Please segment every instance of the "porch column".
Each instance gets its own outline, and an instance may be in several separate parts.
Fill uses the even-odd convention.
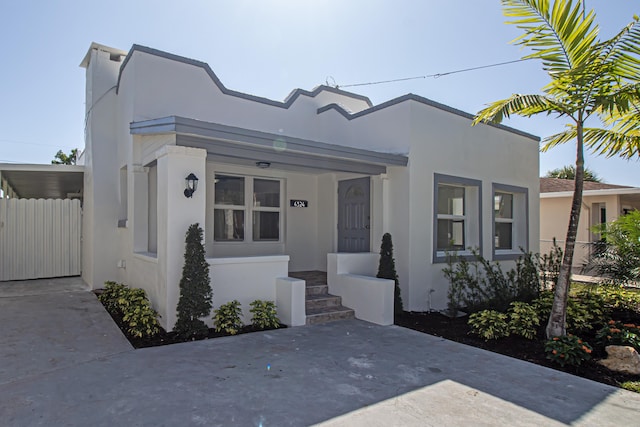
[[[166,292],[166,303],[162,315],[165,320],[167,330],[171,330],[176,322],[176,309],[179,296],[179,286],[184,260],[185,236],[189,226],[194,223],[199,223],[204,230],[206,209],[206,150],[196,148],[168,145],[158,150],[157,155],[157,209],[157,249],[160,290]],[[184,197],[185,179],[191,172],[199,178],[197,189],[190,198]]]

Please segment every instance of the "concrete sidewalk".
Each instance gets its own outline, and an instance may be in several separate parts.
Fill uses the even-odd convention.
[[[0,424],[11,426],[110,426],[114,425],[167,426],[203,425],[210,426],[300,426],[317,424],[331,426],[469,426],[637,425],[640,412],[640,395],[500,355],[398,327],[383,327],[355,320],[137,350],[114,338],[103,320],[111,321],[93,295],[87,292],[64,292],[68,299],[55,299],[56,294],[0,298],[0,320],[9,334],[0,336]],[[52,333],[61,325],[67,333],[48,336],[36,332],[45,324]],[[17,333],[14,315],[25,313],[18,321],[24,327]],[[49,363],[47,357],[56,358],[57,364]]]

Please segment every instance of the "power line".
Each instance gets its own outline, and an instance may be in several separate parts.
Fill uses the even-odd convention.
[[[342,88],[364,86],[398,82],[412,80],[431,78],[437,78],[449,75],[483,69],[516,63],[526,61],[532,58],[521,59],[486,65],[468,68],[446,72],[419,76],[402,78],[379,81],[363,83],[359,83],[343,85],[339,85],[337,84],[333,85],[336,89]],[[328,78],[327,79],[327,86],[328,84]]]
[[[38,143],[22,141],[17,140],[5,139],[0,139],[1,144],[2,143],[9,143],[25,145],[29,145],[42,146],[54,148],[77,148],[77,147],[69,145],[61,145],[61,146],[49,144]]]

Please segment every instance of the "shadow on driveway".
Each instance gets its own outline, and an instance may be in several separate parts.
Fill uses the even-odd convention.
[[[300,426],[320,423],[327,426],[348,425],[376,426],[407,425],[431,426],[482,425],[538,426],[543,425],[634,425],[640,412],[640,395],[557,371],[399,327],[383,327],[356,320],[278,330],[132,351],[126,342],[111,335],[115,325],[90,292],[65,292],[36,296],[0,298],[0,321],[5,326],[18,320],[0,340],[0,412],[7,425],[98,425],[199,425]]]

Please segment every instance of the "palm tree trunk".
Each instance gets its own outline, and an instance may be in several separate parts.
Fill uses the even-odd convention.
[[[574,183],[574,191],[567,233],[565,241],[565,246],[562,264],[560,270],[558,281],[555,287],[554,294],[554,299],[551,312],[546,329],[546,337],[549,339],[553,337],[566,335],[566,313],[572,264],[583,196],[584,169],[583,136],[583,123],[581,119],[577,121],[577,145],[576,168]]]

